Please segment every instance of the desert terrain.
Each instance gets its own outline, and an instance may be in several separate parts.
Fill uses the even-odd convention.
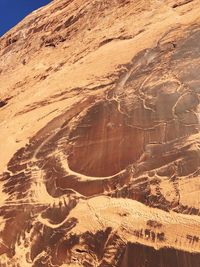
[[[54,0],[48,5],[33,12],[0,39],[0,267],[159,267],[200,267],[200,104],[199,100],[200,88],[200,11],[199,0],[60,0]]]

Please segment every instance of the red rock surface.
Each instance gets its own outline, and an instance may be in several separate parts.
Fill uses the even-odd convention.
[[[200,155],[199,126],[200,114],[199,103],[200,81],[200,10],[199,1],[148,0],[117,0],[113,1],[103,0],[55,0],[50,4],[32,13],[0,39],[0,149],[1,153],[0,168],[0,266],[23,267],[79,266],[88,267],[200,267],[200,184],[199,179]]]

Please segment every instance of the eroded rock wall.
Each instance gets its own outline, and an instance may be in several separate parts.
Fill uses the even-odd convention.
[[[0,148],[1,152],[0,169],[0,187],[1,191],[0,208],[0,266],[21,266],[47,267],[54,266],[145,267],[198,267],[200,263],[200,212],[199,183],[200,149],[199,139],[200,33],[199,6],[198,1],[114,1],[57,0],[30,15],[0,39],[1,55],[0,70]]]

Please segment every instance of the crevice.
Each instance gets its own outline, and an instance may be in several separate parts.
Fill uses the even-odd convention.
[[[193,0],[182,0],[184,1],[179,1],[179,2],[174,4],[172,7],[172,8],[176,8],[187,4],[191,2],[193,2]]]
[[[2,100],[0,100],[0,108],[1,108],[7,105],[7,102]]]

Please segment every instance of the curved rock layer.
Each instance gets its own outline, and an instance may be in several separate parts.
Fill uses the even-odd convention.
[[[175,1],[171,0],[159,1],[123,1],[55,0],[51,4],[32,13],[14,28],[0,39],[0,87],[0,148],[1,152],[0,173],[1,198],[0,203],[0,266],[5,267],[97,266],[102,267],[200,267],[200,143],[199,139],[200,119],[199,95],[200,91],[200,9],[198,1]]]

